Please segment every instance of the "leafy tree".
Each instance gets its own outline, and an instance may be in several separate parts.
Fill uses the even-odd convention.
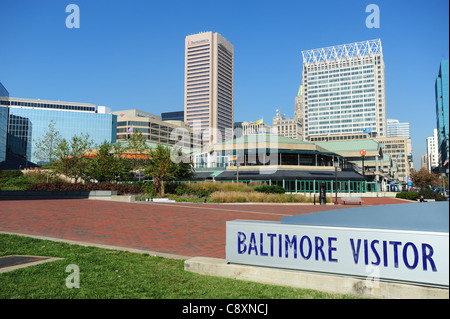
[[[411,176],[413,183],[414,186],[419,187],[425,189],[425,188],[429,188],[431,186],[440,186],[439,175],[434,173],[430,173],[427,169],[423,168],[422,168],[418,171],[412,170],[411,172]]]
[[[57,146],[61,141],[61,137],[59,132],[55,128],[56,123],[52,120],[49,124],[47,129],[45,133],[42,137],[36,139],[35,145],[36,149],[33,154],[39,161],[46,163],[50,163],[53,159],[55,157],[55,153]]]
[[[131,157],[131,163],[134,171],[137,171],[139,176],[139,182],[141,179],[141,172],[144,167],[148,161],[149,148],[146,143],[146,138],[141,133],[136,130],[135,129],[128,140],[127,152],[134,156]]]
[[[55,157],[55,153],[58,145],[61,141],[61,136],[59,132],[55,128],[56,123],[52,120],[49,124],[47,129],[44,135],[36,139],[35,144],[35,150],[33,154],[36,159],[40,162],[44,164],[51,164],[51,163]],[[47,183],[49,179],[49,174],[47,172]]]
[[[192,168],[192,163],[187,163],[181,162],[177,163],[171,160],[171,154],[170,149],[161,145],[157,145],[156,149],[151,150],[149,154],[151,158],[148,163],[145,167],[145,171],[146,175],[152,177],[155,186],[154,195],[158,192],[160,197],[164,196],[164,182],[166,181],[189,177],[193,175]]]
[[[123,152],[121,146],[117,144],[113,145],[105,141],[98,147],[94,158],[90,159],[89,174],[91,178],[96,180],[99,182],[103,182],[107,181],[110,182],[120,180],[127,180],[131,178],[131,162],[126,158],[121,156]]]
[[[85,133],[81,133],[80,136],[74,135],[70,141],[63,138],[57,146],[55,153],[57,159],[52,164],[52,168],[55,172],[74,179],[76,183],[80,180],[83,180],[89,177],[89,158],[85,157],[85,152],[90,150],[93,145],[93,141],[89,139],[89,134]]]

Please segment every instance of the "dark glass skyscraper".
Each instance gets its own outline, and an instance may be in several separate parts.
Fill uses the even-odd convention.
[[[436,79],[435,87],[436,97],[436,115],[437,121],[438,139],[439,163],[441,167],[444,166],[448,167],[449,151],[449,60],[442,60],[440,64],[439,73]]]

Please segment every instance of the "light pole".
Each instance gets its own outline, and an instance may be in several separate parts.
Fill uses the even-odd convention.
[[[239,183],[239,172],[240,160],[240,156],[238,155],[236,155],[236,168],[237,172],[236,177],[236,182]]]
[[[337,195],[338,191],[337,175],[337,171],[339,164],[339,160],[334,162],[335,170],[335,200],[334,204],[337,205],[338,205]]]
[[[362,169],[363,175],[365,178],[365,172],[364,161],[366,153],[366,151],[365,150],[361,150],[360,153],[360,154],[362,157]]]

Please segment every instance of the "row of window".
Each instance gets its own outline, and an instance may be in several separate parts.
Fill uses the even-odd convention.
[[[65,110],[86,111],[95,112],[95,106],[82,106],[78,105],[56,104],[42,103],[28,102],[18,101],[1,100],[0,105],[30,107],[39,108],[60,109]]]
[[[121,127],[125,126],[132,127],[137,126],[141,126],[159,129],[164,131],[168,132],[174,129],[175,128],[150,122],[130,121],[121,121],[117,123],[117,127]]]

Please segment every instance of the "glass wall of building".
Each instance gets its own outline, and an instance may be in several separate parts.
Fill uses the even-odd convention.
[[[0,104],[0,162],[4,162],[6,158],[7,138],[8,113],[9,111],[7,107],[2,107]],[[9,97],[9,93],[0,81],[0,97]]]
[[[55,124],[55,130],[58,131],[62,138],[70,139],[75,135],[79,135],[82,133],[88,133],[94,144],[98,145],[106,141],[112,143],[116,143],[117,116],[112,114],[100,114],[92,112],[78,112],[58,110],[23,108],[18,108],[10,107],[9,111],[8,150],[16,154],[24,157],[31,162],[38,163],[38,159],[34,155],[36,143],[48,130],[52,120]]]
[[[9,93],[6,88],[5,88],[1,82],[0,83],[0,97],[9,97]]]
[[[7,139],[8,116],[8,109],[9,108],[0,106],[0,162],[2,162],[6,160]]]
[[[449,60],[442,60],[440,66],[438,75],[436,79],[435,87],[436,95],[436,112],[438,135],[438,145],[439,151],[440,165],[444,166],[444,164],[449,158],[449,99]]]

